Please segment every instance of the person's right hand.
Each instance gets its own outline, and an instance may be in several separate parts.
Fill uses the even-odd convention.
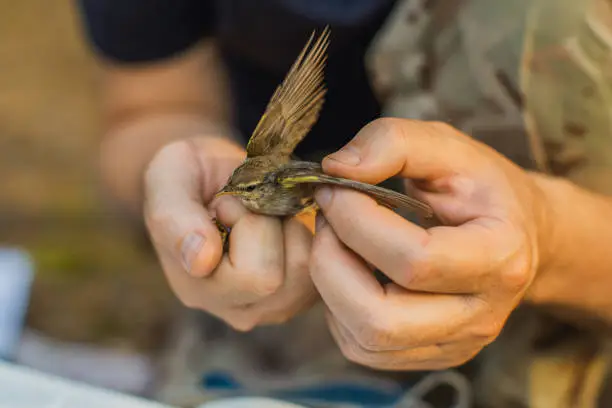
[[[151,161],[144,177],[145,200],[144,205],[145,222],[162,266],[172,289],[185,306],[203,310],[220,318],[238,330],[249,330],[258,325],[282,323],[313,304],[317,295],[308,273],[308,265],[314,226],[314,214],[284,221],[251,213],[232,197],[223,197],[211,203],[214,195],[226,182],[231,173],[245,158],[245,151],[228,139],[206,136],[202,136],[172,143],[162,148]],[[225,225],[232,229],[229,239],[230,246],[228,254],[223,254],[220,234],[212,220],[215,216]]]

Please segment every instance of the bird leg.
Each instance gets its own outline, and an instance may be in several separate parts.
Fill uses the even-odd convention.
[[[228,249],[229,240],[229,236],[231,229],[228,227],[224,225],[216,218],[212,219],[215,223],[217,228],[218,229],[221,236],[223,252],[226,252]]]

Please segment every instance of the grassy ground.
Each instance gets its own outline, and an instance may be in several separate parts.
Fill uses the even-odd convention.
[[[78,19],[72,2],[39,0],[0,0],[0,144],[0,245],[17,245],[30,250],[38,267],[28,322],[30,326],[56,338],[145,349],[157,347],[174,302],[157,263],[143,243],[140,231],[111,210],[100,189],[95,168],[100,127],[97,105],[94,63],[82,38]]]

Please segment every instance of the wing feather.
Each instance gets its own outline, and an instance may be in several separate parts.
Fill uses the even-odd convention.
[[[253,157],[268,154],[290,155],[316,122],[322,108],[326,91],[324,84],[324,70],[327,60],[327,52],[330,32],[329,27],[325,27],[318,39],[314,42],[315,32],[312,33],[307,43],[291,67],[281,85],[277,87],[270,100],[247,145],[247,153],[249,157]]]

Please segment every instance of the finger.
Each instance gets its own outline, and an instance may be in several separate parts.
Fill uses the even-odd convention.
[[[201,200],[200,193],[202,172],[189,144],[181,141],[164,147],[152,161],[145,175],[145,200],[144,211],[146,224],[155,245],[165,250],[192,276],[203,277],[211,273],[219,262],[222,252],[220,236]]]
[[[373,309],[378,307],[384,300],[384,290],[378,283],[368,266],[355,255],[345,248],[322,217],[317,217],[316,235],[314,239],[309,268],[312,279],[319,293],[332,313],[350,326],[352,322],[359,322],[368,317]]]
[[[247,208],[243,206],[237,198],[229,196],[224,196],[215,200],[209,207],[209,211],[214,214],[221,223],[226,226],[231,228],[243,217],[249,214],[253,214]]]
[[[331,334],[343,354],[348,360],[358,364],[367,366],[372,368],[390,370],[405,370],[409,366],[413,367],[421,365],[423,361],[434,360],[439,358],[441,353],[437,346],[429,346],[412,349],[404,349],[385,351],[373,351],[363,348],[355,339],[352,333],[341,324],[332,314],[327,314],[327,321]]]
[[[417,121],[406,119],[385,118],[376,120],[366,126],[341,150],[325,158],[322,163],[325,172],[338,176],[376,184],[393,176],[398,175],[407,178],[434,180],[473,169],[478,163],[474,158],[475,144],[471,139],[449,126],[438,123]]]
[[[284,323],[301,311],[311,306],[318,297],[307,271],[307,266],[312,238],[312,234],[304,224],[304,219],[291,218],[283,223],[284,252],[286,278],[280,272],[263,275],[238,269],[226,256],[213,276],[207,280],[207,290],[215,295],[213,305],[206,304],[207,310],[223,319],[234,328],[240,331],[248,331],[257,326]],[[240,229],[233,231],[240,235]],[[252,239],[258,239],[255,235]]]
[[[219,137],[208,136],[204,137],[196,137],[184,140],[191,148],[192,154],[200,168],[201,178],[200,186],[202,199],[206,205],[213,201],[214,196],[227,181],[232,171],[242,163],[246,156],[246,152],[237,144],[224,137]]]
[[[309,227],[313,222],[305,217],[295,218],[287,219],[283,224],[285,259],[285,278],[283,284],[275,294],[249,307],[248,311],[259,316],[259,324],[279,324],[287,321],[298,313],[311,307],[319,297],[308,271],[308,265],[313,237]],[[314,218],[311,214],[310,218]]]
[[[233,272],[227,260],[222,261],[214,276],[216,278],[201,279],[192,277],[186,274],[176,273],[176,262],[162,250],[157,252],[161,263],[172,289],[182,303],[188,308],[202,310],[222,320],[235,329],[241,331],[249,331],[262,322],[261,318],[246,307],[236,307],[236,303],[240,303],[243,292],[252,296],[252,287],[245,288],[241,293],[241,288],[226,284],[227,280],[231,280],[231,276]],[[228,279],[218,279],[224,276]]]
[[[462,364],[474,356],[483,346],[474,343],[458,342],[431,345],[413,348],[403,348],[394,350],[374,351],[362,347],[352,333],[343,326],[332,314],[328,313],[326,317],[329,329],[344,356],[352,362],[373,368],[392,371],[399,370],[435,370],[448,368]]]
[[[385,287],[387,305],[399,317],[407,317],[404,321],[395,318],[400,324],[405,323],[407,328],[417,326],[422,332],[422,336],[414,336],[410,337],[418,344],[422,345],[436,343],[444,343],[465,342],[483,344],[488,344],[496,338],[504,325],[506,316],[501,317],[483,297],[467,295],[442,295],[419,292],[411,292],[393,283],[387,283]],[[415,315],[409,316],[403,316],[408,310]]]
[[[314,285],[308,272],[308,264],[312,246],[313,234],[308,227],[313,224],[312,220],[292,218],[287,220],[283,223],[286,279],[282,288],[290,293],[298,293],[308,288],[310,292],[314,292]],[[314,219],[314,216],[309,217]]]
[[[229,238],[230,242],[229,252],[225,255],[214,275],[209,277],[210,284],[223,300],[225,304],[236,306],[243,306],[260,301],[278,291],[284,281],[284,253],[283,234],[281,221],[276,218],[247,213],[234,224]]]
[[[505,248],[499,241],[509,241],[510,237],[501,237],[494,231],[500,231],[496,221],[483,219],[465,224],[460,227],[436,227],[426,230],[379,205],[373,200],[357,192],[343,189],[319,189],[316,194],[318,204],[335,233],[344,244],[383,272],[396,283],[408,289],[423,291],[447,293],[478,293],[493,282],[489,278],[496,267],[502,264],[510,253],[507,248],[516,248],[517,242]]]
[[[404,290],[400,293],[396,291],[387,293],[377,282],[367,267],[354,253],[342,246],[330,227],[318,228],[313,247],[310,268],[312,278],[324,302],[332,313],[359,341],[364,348],[378,350],[421,346],[442,342],[447,339],[473,335],[467,330],[472,322],[489,311],[488,305],[472,296],[443,295],[412,292]]]

